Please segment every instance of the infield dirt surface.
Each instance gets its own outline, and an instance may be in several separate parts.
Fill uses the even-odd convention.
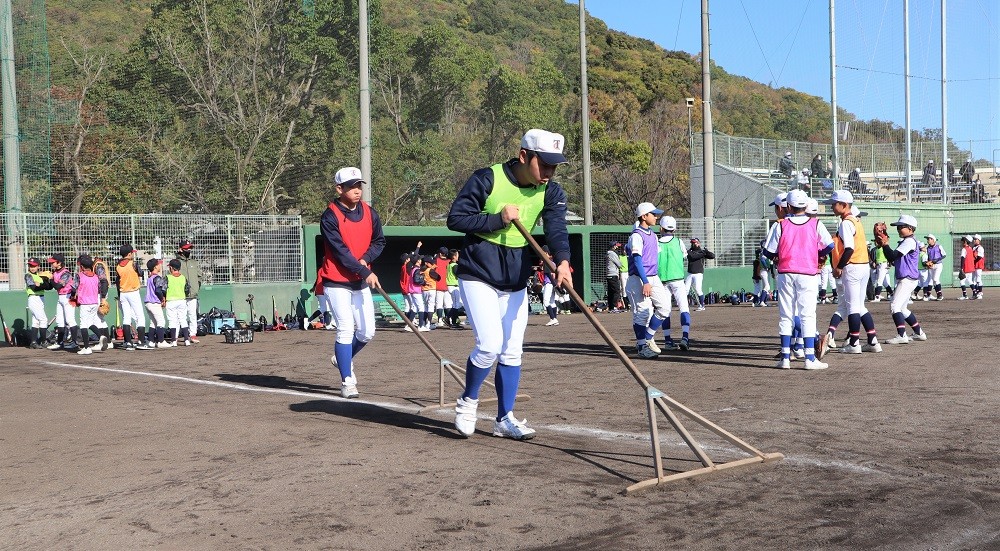
[[[829,355],[830,370],[773,370],[777,309],[719,305],[694,314],[694,349],[635,362],[654,386],[761,450],[786,454],[783,460],[675,482],[629,496],[623,488],[654,476],[643,392],[581,313],[561,317],[558,327],[544,327],[546,316],[530,316],[521,389],[532,399],[519,401],[515,412],[538,431],[535,440],[519,442],[491,436],[494,404],[480,406],[479,432],[468,439],[458,437],[450,410],[417,414],[419,407],[436,402],[438,365],[416,337],[397,328],[381,329],[355,361],[361,399],[340,399],[338,374],[328,361],[335,333],[326,331],[260,333],[253,344],[227,345],[220,336],[205,336],[200,345],[142,352],[112,350],[90,356],[22,349],[0,349],[0,549],[121,549],[1000,549],[1000,390],[996,354],[996,299],[988,288],[986,300],[970,301],[916,302],[912,307],[931,338],[926,342],[884,347],[884,354]],[[659,424],[665,462],[672,472],[701,466],[662,416]],[[445,357],[463,365],[472,344],[472,331],[440,329],[425,334]],[[740,450],[681,417],[716,462],[747,457]],[[602,313],[597,316],[634,358],[629,315]],[[883,341],[893,335],[888,303],[870,303]],[[445,394],[451,404],[461,390],[449,378]],[[834,306],[819,307],[820,327],[825,327]]]

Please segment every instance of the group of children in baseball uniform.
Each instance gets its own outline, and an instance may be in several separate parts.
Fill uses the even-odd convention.
[[[422,255],[419,250],[423,243],[418,242],[417,247],[413,252],[404,254],[401,259],[400,284],[406,306],[406,317],[422,332],[444,327],[458,329],[465,329],[459,318],[463,311],[456,273],[459,256],[459,250],[440,247],[436,255]],[[403,330],[413,332],[408,323]]]
[[[923,341],[928,339],[913,313],[907,308],[911,294],[919,285],[929,289],[927,282],[934,280],[920,276],[921,248],[914,236],[918,222],[911,215],[902,215],[892,224],[899,236],[898,244],[892,246],[887,237],[875,236],[875,249],[870,251],[852,194],[846,190],[836,190],[827,202],[840,220],[833,236],[817,221],[818,207],[803,191],[794,190],[786,194],[779,194],[772,203],[778,220],[769,230],[762,253],[777,265],[777,294],[779,306],[779,335],[781,339],[781,352],[775,367],[789,370],[792,359],[804,359],[803,368],[811,370],[825,369],[829,365],[821,361],[826,353],[837,347],[835,334],[843,319],[848,320],[848,338],[839,351],[848,354],[882,353],[873,317],[865,305],[865,296],[872,270],[872,256],[876,250],[893,269],[896,283],[890,308],[897,335],[884,342],[891,344],[906,344],[915,340]],[[838,306],[824,335],[818,339],[816,309],[820,275],[826,265],[830,265],[839,297]],[[924,265],[928,271],[945,257],[943,251],[937,250],[932,253],[935,260]]]
[[[81,355],[88,355],[114,348],[114,336],[110,334],[106,318],[107,299],[110,286],[109,272],[106,263],[87,254],[78,255],[75,272],[67,266],[63,253],[54,253],[47,259],[51,269],[42,271],[37,258],[27,260],[28,271],[25,278],[30,316],[29,347],[71,351]],[[168,273],[162,275],[163,261],[152,257],[143,264],[136,257],[136,250],[128,243],[119,249],[120,260],[115,266],[121,315],[122,339],[121,350],[130,351],[177,346],[179,342],[189,345],[198,342],[188,314],[191,288],[183,272],[183,261],[179,258],[171,259],[167,265]],[[44,308],[44,295],[47,290],[55,290],[57,295],[54,342],[47,344],[49,323]],[[177,251],[189,250],[194,247],[189,240],[183,240]],[[97,341],[89,338],[92,332]],[[149,315],[148,326],[145,313]],[[145,272],[145,283],[141,280]]]
[[[645,201],[637,206],[635,212],[637,222],[625,246],[629,274],[625,290],[632,308],[632,319],[638,355],[643,358],[656,358],[663,350],[656,342],[656,334],[662,327],[665,349],[689,350],[691,318],[688,301],[689,290],[684,262],[689,252],[680,238],[674,235],[677,224],[672,216],[662,216],[664,211]],[[676,303],[680,314],[681,336],[676,342],[672,337],[670,318],[672,303]]]

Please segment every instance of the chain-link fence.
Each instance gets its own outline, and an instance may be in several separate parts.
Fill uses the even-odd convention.
[[[753,262],[755,252],[765,237],[769,226],[769,221],[764,219],[744,220],[735,220],[677,219],[677,229],[674,234],[682,239],[685,247],[690,248],[690,239],[698,237],[703,247],[715,253],[715,260],[706,260],[706,267],[735,267],[748,265]],[[624,254],[624,246],[631,233],[604,233],[596,232],[591,234],[589,260],[592,267],[590,284],[595,296],[604,296],[606,292],[606,282],[607,274],[605,258],[612,244],[617,241],[622,244],[621,254]]]
[[[215,284],[302,281],[304,256],[301,218],[297,216],[246,216],[155,214],[115,215],[67,215],[63,214],[7,213],[2,216],[5,254],[0,255],[0,273],[9,274],[10,289],[24,289],[23,275],[27,258],[36,257],[44,263],[51,254],[62,253],[71,266],[78,255],[85,253],[112,263],[117,260],[121,245],[130,244],[137,249],[139,258],[173,258],[181,240],[191,240],[193,244],[192,258],[200,263],[202,284]]]

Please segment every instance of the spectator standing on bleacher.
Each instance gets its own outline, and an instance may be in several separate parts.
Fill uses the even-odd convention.
[[[786,151],[783,157],[779,161],[778,168],[778,172],[782,173],[787,178],[791,178],[795,170],[795,166],[792,160],[792,151]]]
[[[826,169],[826,165],[821,154],[817,154],[813,159],[810,166],[810,172],[813,177],[818,178],[824,178],[827,176]]]
[[[970,156],[958,171],[962,179],[962,181],[968,184],[972,184],[976,171],[973,165],[972,159]]]
[[[623,266],[620,259],[621,242],[615,241],[611,245],[606,254],[606,275],[607,291],[608,311],[615,313],[619,312],[621,308],[621,291],[620,284],[621,280],[620,276]]]
[[[847,180],[847,189],[853,193],[851,194],[856,194],[863,193],[860,172],[860,167],[855,167],[849,174]]]
[[[955,168],[953,163],[950,158],[946,158],[946,167],[947,181],[950,185],[956,183],[955,172]]]
[[[927,161],[927,165],[923,169],[922,178],[921,183],[926,186],[932,186],[937,183],[936,170],[933,159]]]
[[[970,203],[981,203],[986,202],[984,187],[980,180],[979,176],[976,176],[975,180],[970,185]]]

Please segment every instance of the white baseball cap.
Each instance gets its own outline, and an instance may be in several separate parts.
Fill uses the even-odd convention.
[[[791,207],[798,208],[806,207],[809,200],[808,195],[802,190],[795,189],[787,193],[786,200],[787,204]]]
[[[981,240],[981,238],[980,234],[976,234],[973,236],[973,240]]]
[[[818,203],[814,198],[809,198],[806,205],[806,211],[805,209],[806,214],[819,214],[819,208]]]
[[[643,216],[650,213],[657,215],[663,214],[662,210],[657,208],[651,203],[647,202],[643,202],[638,205],[635,210],[635,214],[636,218]]]
[[[660,220],[660,225],[662,229],[670,231],[676,230],[676,221],[674,217],[668,216],[663,216]]]
[[[344,167],[337,171],[335,178],[336,185],[347,187],[351,187],[359,182],[364,183],[363,176],[361,170],[355,167]]]
[[[543,163],[549,165],[553,165],[563,164],[568,162],[566,158],[563,154],[565,139],[562,134],[555,133],[540,129],[531,129],[525,133],[521,140],[520,148],[536,153]]]
[[[890,224],[892,226],[908,226],[915,229],[917,226],[917,221],[912,215],[901,215],[897,221]]]
[[[824,202],[827,204],[833,204],[839,202],[850,204],[854,204],[854,199],[852,193],[845,189],[841,189],[834,191],[829,199]]]
[[[859,217],[863,215],[863,214],[857,206],[853,205],[851,207],[850,215],[855,217]]]
[[[970,243],[971,243],[973,239],[971,235],[965,235],[963,239]]]
[[[787,193],[780,193],[775,196],[775,198],[768,206],[775,206],[784,207],[788,205],[786,201],[787,197]]]
[[[925,237],[925,239],[932,239],[937,240],[936,236],[932,234],[927,234]]]

